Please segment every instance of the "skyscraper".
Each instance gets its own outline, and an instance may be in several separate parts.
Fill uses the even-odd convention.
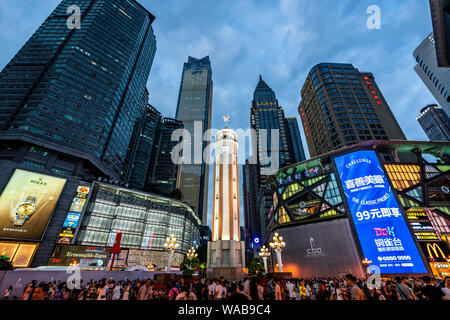
[[[117,180],[123,180],[125,175],[124,164],[135,121],[144,114],[144,106],[141,101],[149,75],[156,49],[156,41],[152,27],[154,16],[136,1],[63,0],[3,70],[0,74],[0,140],[18,148],[44,147],[56,156],[61,154],[82,160],[76,164],[74,171],[82,172],[89,167],[95,168],[97,176],[108,176]],[[81,9],[81,29],[69,29],[67,25],[67,8],[74,5]],[[27,150],[18,152],[24,154]]]
[[[274,92],[263,80],[260,75],[259,81],[255,90],[252,104],[250,120],[251,120],[251,128],[256,131],[257,147],[256,153],[257,155],[257,161],[261,164],[260,168],[262,182],[270,172],[271,164],[266,164],[263,159],[274,155],[277,159],[279,167],[283,167],[291,162],[290,152],[288,138],[288,134],[284,112],[281,106],[278,105],[278,101]],[[272,130],[277,130],[279,135],[279,140],[275,149],[272,149]],[[266,129],[267,139],[264,138],[264,131]]]
[[[312,68],[301,90],[302,99],[299,106],[299,110],[310,154],[313,157],[366,140],[389,140],[393,139],[406,140],[405,136],[376,83],[374,77],[371,73],[362,73],[351,64],[321,63]]]
[[[250,262],[253,257],[251,245],[252,242],[255,237],[262,239],[262,235],[261,220],[259,214],[259,208],[258,197],[260,190],[261,182],[259,166],[252,161],[246,160],[246,162],[243,166],[243,194],[244,206],[245,234],[247,234],[246,239],[246,261]]]
[[[162,116],[160,112],[156,110],[153,106],[147,105],[144,115],[136,121],[132,139],[129,148],[127,159],[128,167],[126,179],[126,183],[132,188],[142,189],[145,186],[151,158],[154,146],[156,142],[156,136],[157,130],[160,125]]]
[[[175,130],[183,129],[183,123],[174,119],[166,118],[159,123],[150,163],[147,179],[147,183],[149,184],[155,189],[165,194],[169,194],[179,187],[179,172],[181,168],[180,163],[173,162],[172,153],[174,150],[176,145],[180,143],[180,141],[172,141],[172,135]]]
[[[431,141],[450,141],[450,119],[446,112],[438,105],[429,105],[421,110],[420,115],[416,118],[420,124],[428,137]]]
[[[203,152],[211,138],[210,136],[206,137],[208,141],[203,140],[205,132],[211,128],[211,120],[213,91],[212,70],[209,56],[199,59],[190,57],[184,65],[180,88],[176,115],[176,119],[183,122],[184,129],[190,133],[190,139],[184,139],[183,162],[180,180],[180,189],[182,194],[183,200],[193,207],[195,211],[201,218],[204,225],[208,224],[207,223],[208,191],[209,169],[209,159],[206,163],[203,160]]]
[[[306,160],[302,141],[297,119],[296,117],[290,117],[286,118],[286,122],[289,135],[288,134],[289,140],[289,148],[290,150],[292,163],[298,163]]]
[[[445,67],[450,68],[450,0],[430,0],[430,5],[432,18],[433,30],[436,42],[435,41],[436,47],[437,63],[439,67]]]
[[[417,64],[414,69],[419,76],[443,109],[450,115],[450,68],[442,68],[438,67],[437,60],[435,42],[433,34],[432,32],[416,49],[413,54],[414,58],[416,59]]]

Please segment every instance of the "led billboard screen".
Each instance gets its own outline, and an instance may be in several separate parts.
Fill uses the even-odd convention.
[[[37,173],[17,169],[9,181],[0,198],[0,238],[35,240],[40,240],[45,230],[52,213],[67,180]]]
[[[336,158],[335,161],[338,171],[362,250],[365,258],[372,261],[372,265],[380,266],[381,273],[393,274],[408,273],[428,273],[426,268],[392,191],[375,152],[371,151],[358,151]]]

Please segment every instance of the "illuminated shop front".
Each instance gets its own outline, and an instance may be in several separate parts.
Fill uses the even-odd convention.
[[[446,143],[425,142],[369,141],[326,154],[298,164],[283,168],[269,177],[266,182],[266,187],[273,195],[273,206],[266,214],[266,233],[270,235],[277,232],[283,235],[288,244],[283,255],[283,263],[290,264],[299,276],[310,276],[341,275],[350,269],[355,274],[376,271],[378,267],[383,274],[426,274],[439,269],[441,276],[450,257],[447,253],[448,246],[450,205],[449,187],[450,167],[450,146]],[[421,244],[430,242],[439,244],[446,257],[436,261],[430,261]],[[338,251],[347,256],[344,262],[332,251]],[[307,255],[320,247],[323,254]],[[362,260],[371,261],[369,269],[362,264]],[[311,271],[311,258],[318,267]],[[323,253],[325,247],[329,253]]]
[[[164,244],[168,236],[174,235],[180,245],[174,258],[174,263],[181,263],[183,254],[187,253],[190,248],[200,244],[200,232],[201,222],[195,213],[188,205],[175,200],[128,189],[96,182],[87,191],[90,195],[86,197],[78,192],[74,199],[73,204],[79,204],[69,210],[65,223],[69,222],[63,229],[60,239],[68,238],[61,243],[66,243],[72,235],[71,245],[108,248],[113,246],[118,232],[122,233],[121,247],[128,250],[127,265],[144,265],[153,264],[160,266],[167,258],[167,254],[164,250]],[[72,228],[67,233],[65,228]]]

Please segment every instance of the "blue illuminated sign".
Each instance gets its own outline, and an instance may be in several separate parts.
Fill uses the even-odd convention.
[[[78,225],[80,219],[81,213],[69,212],[64,222],[63,227],[65,227],[76,228]]]
[[[335,161],[360,243],[365,257],[375,265],[379,266],[382,273],[428,273],[392,191],[375,152],[371,151],[358,151],[353,153],[336,158]]]
[[[258,237],[254,237],[253,242],[255,245],[259,244],[261,241],[262,240]]]

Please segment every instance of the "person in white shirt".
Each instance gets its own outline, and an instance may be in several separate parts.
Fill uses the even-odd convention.
[[[218,282],[220,283],[216,286],[215,291],[214,300],[222,300],[223,296],[223,288],[222,283]]]
[[[212,281],[208,287],[208,295],[210,300],[214,300],[215,296],[216,289],[217,287],[217,283],[216,285],[215,281]]]
[[[257,285],[258,296],[259,300],[264,300],[264,288],[259,281]]]
[[[307,283],[305,287],[306,287],[306,297],[309,298],[311,297],[311,290],[312,292],[311,288],[308,283]]]
[[[289,296],[289,300],[295,300],[296,298],[296,296],[294,288],[294,284],[292,283],[288,280],[286,284],[286,289],[288,290]]]
[[[121,292],[122,288],[121,282],[118,282],[116,286],[114,287],[113,291],[112,300],[120,300],[121,296]]]
[[[250,281],[248,277],[244,283],[244,290],[245,294],[250,295]]]
[[[445,287],[441,289],[443,290],[441,291],[443,291],[445,295],[445,299],[448,300],[450,300],[450,277],[446,277],[444,281],[444,283]]]

